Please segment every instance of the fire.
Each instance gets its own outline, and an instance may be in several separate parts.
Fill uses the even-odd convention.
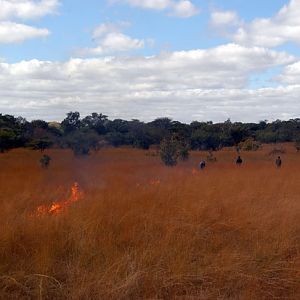
[[[136,187],[154,186],[159,186],[161,184],[161,180],[159,179],[153,178],[155,179],[150,179],[150,180],[144,183],[136,183]]]
[[[197,171],[194,167],[192,170],[192,175],[196,175],[197,173]]]
[[[150,181],[150,185],[155,185],[153,186],[158,185],[160,184],[160,180],[158,179],[153,179]]]
[[[81,191],[77,182],[75,182],[71,188],[71,193],[70,197],[66,200],[63,201],[53,202],[50,206],[44,205],[39,206],[36,210],[35,215],[39,216],[52,215],[56,215],[66,210],[70,206],[74,203],[82,199],[83,197],[83,192]]]

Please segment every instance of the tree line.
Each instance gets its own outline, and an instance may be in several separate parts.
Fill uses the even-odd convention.
[[[154,145],[168,147],[176,142],[176,150],[183,159],[187,154],[188,150],[217,150],[224,147],[233,146],[244,148],[244,150],[257,150],[261,143],[293,142],[300,147],[300,119],[293,119],[286,121],[277,120],[273,122],[261,121],[257,123],[247,123],[226,121],[218,123],[196,121],[186,124],[166,118],[158,118],[150,122],[144,122],[134,119],[129,121],[120,119],[109,120],[107,116],[100,113],[93,113],[82,118],[79,112],[68,112],[63,122],[48,122],[41,120],[28,121],[24,118],[0,114],[0,151],[3,152],[14,148],[25,147],[42,151],[49,147],[62,148],[71,148],[76,155],[87,155],[93,150],[97,151],[104,145],[109,145],[117,147],[125,145],[137,148],[148,149]]]

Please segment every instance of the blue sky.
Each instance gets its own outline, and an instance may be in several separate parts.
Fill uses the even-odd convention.
[[[274,0],[270,1],[218,0],[211,1],[191,0],[104,0],[100,1],[58,0],[0,0],[0,113],[21,114],[30,119],[44,118],[50,120],[61,120],[69,110],[78,110],[84,115],[94,111],[106,113],[111,117],[136,118],[147,121],[157,117],[166,116],[183,121],[204,120],[222,121],[228,118],[239,121],[252,121],[295,118],[300,116],[299,98],[300,94],[300,0]]]
[[[127,34],[141,39],[146,38],[155,39],[155,46],[150,49],[143,49],[142,53],[146,55],[154,54],[164,50],[185,50],[214,47],[227,41],[209,29],[210,12],[214,10],[226,10],[237,11],[242,18],[249,21],[255,18],[273,16],[287,1],[281,0],[261,1],[226,0],[220,1],[193,1],[202,12],[190,18],[179,18],[168,16],[163,12],[148,9],[144,10],[124,4],[112,4],[105,0],[100,1],[90,0],[85,1],[75,0],[65,0],[60,2],[56,13],[36,20],[28,20],[26,24],[50,29],[51,33],[47,38],[30,40],[20,44],[12,44],[0,45],[1,56],[11,63],[23,60],[37,59],[48,60],[65,60],[77,54],[76,49],[83,47],[92,47],[94,43],[91,37],[91,31],[101,23],[126,21],[131,23],[130,27],[125,30]]]

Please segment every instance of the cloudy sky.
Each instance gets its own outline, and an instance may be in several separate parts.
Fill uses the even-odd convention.
[[[185,122],[198,121],[223,121],[229,118],[234,121],[252,121],[300,118],[300,0],[247,1],[243,0],[41,0],[0,0],[0,113],[5,114],[21,115],[29,119],[62,120],[67,112],[77,110],[83,115],[95,112],[107,114],[111,118],[138,119],[146,121],[165,116]]]

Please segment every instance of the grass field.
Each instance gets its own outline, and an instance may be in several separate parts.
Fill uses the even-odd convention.
[[[235,153],[231,148],[216,153],[218,163],[210,163],[204,171],[193,171],[202,157],[206,157],[207,153],[194,152],[189,161],[172,168],[163,167],[158,157],[149,155],[144,151],[129,149],[105,149],[96,154],[83,159],[74,158],[70,152],[63,150],[51,150],[47,152],[53,159],[48,170],[41,169],[39,163],[40,153],[26,150],[16,150],[0,155],[0,299],[300,299],[300,156],[291,145],[285,145],[287,152],[283,157],[282,169],[275,169],[274,157],[267,155],[273,146],[266,146],[257,152],[241,153],[246,163],[240,168],[234,165]],[[41,216],[36,215],[37,207],[68,199],[73,182],[78,182],[82,195],[79,200],[58,213]]]

